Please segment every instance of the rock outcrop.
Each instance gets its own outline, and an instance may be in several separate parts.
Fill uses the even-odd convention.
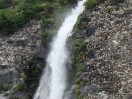
[[[40,71],[42,70],[45,58],[46,58],[47,52],[46,48],[43,45],[42,47],[41,41],[42,35],[41,37],[42,30],[41,26],[42,22],[40,19],[40,21],[36,20],[33,20],[28,23],[21,29],[20,29],[13,34],[9,36],[1,38],[0,41],[1,41],[0,44],[0,80],[6,83],[9,83],[13,85],[16,85],[22,82],[22,78],[19,76],[23,73],[24,73],[28,76],[26,82],[28,88],[26,88],[22,91],[24,92],[19,92],[19,91],[13,94],[10,98],[11,99],[16,99],[20,98],[25,99],[29,99],[28,92],[24,97],[23,94],[24,94],[31,89],[31,85],[35,82],[32,82],[32,71],[36,68]],[[17,95],[20,94],[19,96]],[[38,78],[37,79],[38,81]]]
[[[85,70],[80,73],[78,77],[85,83],[80,87],[81,95],[82,93],[84,95],[84,99],[131,99],[132,97],[132,2],[129,0],[124,0],[125,2],[121,1],[123,0],[118,0],[118,2],[114,3],[116,1],[110,0],[106,0],[104,3],[100,4],[93,9],[84,11],[82,15],[81,14],[82,20],[84,16],[86,27],[78,31],[75,37],[78,38],[78,34],[79,36],[84,34],[84,33],[79,31],[85,31],[85,39],[84,36],[82,36],[82,37],[87,45],[87,51],[86,51],[84,56],[83,63],[85,66]],[[109,12],[108,9],[113,9]],[[118,9],[115,8],[118,7]]]

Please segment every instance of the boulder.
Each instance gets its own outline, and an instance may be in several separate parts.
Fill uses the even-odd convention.
[[[34,55],[34,57],[38,58],[43,60],[46,59],[47,55],[47,49],[43,47],[45,46],[40,46],[36,51]]]
[[[86,30],[86,36],[89,37],[95,34],[96,27],[92,25],[91,25],[87,27]]]
[[[82,22],[87,22],[87,23],[91,21],[91,19],[87,17],[83,16],[80,18],[81,23]]]

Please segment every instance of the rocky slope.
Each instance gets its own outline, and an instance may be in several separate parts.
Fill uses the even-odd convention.
[[[40,21],[36,20],[33,20],[28,23],[22,28],[15,32],[15,34],[5,37],[4,37],[0,39],[1,41],[0,46],[1,44],[0,51],[0,80],[6,83],[9,83],[13,85],[13,86],[18,84],[22,82],[22,78],[19,76],[23,73],[30,77],[34,68],[38,68],[40,71],[42,67],[41,66],[43,63],[46,56],[46,52],[45,48],[41,45],[41,38],[42,30],[41,26],[42,22],[40,19]],[[26,84],[28,85],[32,85],[31,79],[29,78],[27,78],[27,80]],[[25,89],[29,90],[30,86],[26,86],[29,87]],[[19,94],[26,93],[24,92],[19,92]],[[17,95],[19,98],[23,98],[21,97]],[[12,98],[10,99],[15,99],[13,98]],[[34,80],[35,82],[35,79]]]
[[[80,86],[80,94],[84,96],[84,99],[132,99],[132,1],[130,0],[126,0],[123,2],[119,2],[123,0],[120,0],[116,1],[110,0],[106,0],[106,1],[101,4],[100,4],[93,9],[87,10],[84,11],[81,15],[79,19],[80,21],[79,27],[80,29],[73,35],[77,38],[84,38],[84,42],[86,43],[87,49],[84,54],[82,58],[83,60],[83,64],[85,65],[85,69],[77,74],[80,79],[85,84]]]

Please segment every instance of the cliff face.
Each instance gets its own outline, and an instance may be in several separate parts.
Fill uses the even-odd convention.
[[[19,30],[14,34],[8,37],[1,38],[1,48],[0,52],[1,56],[0,60],[1,67],[2,69],[2,65],[4,70],[4,68],[10,68],[7,70],[12,71],[17,70],[21,70],[21,68],[27,67],[28,69],[27,62],[33,57],[33,53],[36,53],[39,48],[40,45],[41,31],[40,32],[41,26],[40,28],[41,24],[40,25],[41,21],[33,21],[28,24],[26,24],[30,26],[25,26],[24,28]],[[11,79],[11,81],[10,80],[3,77],[2,79],[2,75],[6,74],[6,71],[5,74],[3,69],[3,72],[3,74],[1,71],[1,80],[4,81],[9,82],[13,82],[14,83],[13,79],[12,81],[13,75],[10,75]]]
[[[40,79],[35,77],[39,75],[35,75],[34,73],[36,69],[40,71],[43,67],[42,64],[43,64],[46,57],[46,50],[43,45],[42,47],[41,40],[42,36],[42,30],[41,26],[42,22],[43,21],[33,20],[28,23],[22,28],[18,30],[12,35],[5,37],[1,38],[1,42],[0,53],[1,57],[0,58],[0,81],[2,81],[11,85],[11,87],[21,84],[21,88],[23,91],[27,91],[31,90],[32,85],[37,81]],[[22,80],[23,76],[21,79],[21,74],[25,74],[27,77],[25,82],[23,82],[27,84],[23,86],[22,86],[21,82],[22,83],[24,79]],[[19,98],[23,95],[15,95],[15,98]],[[12,92],[15,91],[20,89],[18,87],[13,90],[11,90]],[[27,92],[19,92],[19,93],[24,94]],[[11,96],[11,99],[14,99],[14,96]],[[27,93],[25,97],[29,97]],[[12,93],[10,92],[6,92],[9,94]],[[22,98],[25,99],[27,98]],[[26,85],[26,89],[25,87]]]
[[[77,83],[76,93],[78,94],[78,98],[81,99],[82,95],[85,99],[131,99],[132,97],[132,43],[132,1],[130,0],[121,1],[121,0],[116,1],[110,0],[106,0],[106,1],[100,4],[93,9],[87,10],[84,11],[81,15],[79,19],[79,21],[80,21],[78,25],[79,29],[74,35],[75,38],[83,38],[83,40],[86,44],[86,49],[85,53],[82,57],[82,59],[81,63],[83,63],[85,67],[81,72],[78,72],[77,76],[79,79]],[[80,91],[77,90],[79,89]]]

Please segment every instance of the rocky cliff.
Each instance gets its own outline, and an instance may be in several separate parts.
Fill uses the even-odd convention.
[[[77,27],[78,25],[78,29],[73,35],[75,39],[82,39],[83,37],[83,43],[85,42],[86,46],[86,50],[81,51],[85,53],[81,56],[81,62],[84,66],[83,70],[78,72],[77,75],[77,81],[76,92],[79,99],[83,99],[81,98],[88,99],[131,99],[132,97],[132,1],[130,0],[107,0],[92,9],[86,10],[79,16]]]
[[[25,74],[29,77],[26,80],[27,88],[22,89],[26,91],[29,91],[30,89],[32,84],[38,80],[38,78],[34,78],[32,81],[33,71],[36,67],[40,72],[43,66],[41,65],[43,64],[46,57],[46,49],[41,44],[42,33],[42,29],[41,27],[42,21],[35,20],[31,20],[33,21],[28,22],[25,26],[17,31],[13,34],[9,36],[1,38],[1,42],[0,53],[1,57],[0,58],[0,80],[4,82],[12,85],[12,87],[18,85],[23,82],[22,81],[21,74]],[[20,95],[15,96],[15,98],[19,98],[23,93],[27,93],[25,92],[19,92]],[[10,98],[13,99],[15,99],[14,98]],[[9,94],[11,93],[10,91]],[[13,95],[12,97],[14,97]]]

